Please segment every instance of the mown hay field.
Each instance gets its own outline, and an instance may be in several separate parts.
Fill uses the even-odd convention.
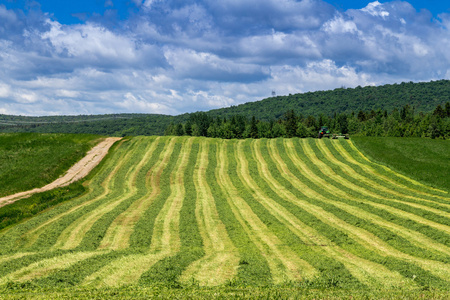
[[[371,161],[359,151],[350,140],[291,139],[230,140],[184,137],[137,137],[120,141],[98,171],[86,182],[87,192],[19,224],[0,231],[0,289],[7,291],[24,288],[126,289],[132,287],[284,287],[317,290],[391,290],[408,292],[435,291],[442,296],[450,292],[450,197],[448,192],[427,186]]]

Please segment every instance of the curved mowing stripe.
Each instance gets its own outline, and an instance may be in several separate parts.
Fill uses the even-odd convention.
[[[26,253],[16,253],[12,255],[8,255],[0,256],[0,264],[1,264],[8,261],[21,258],[26,256],[36,254],[32,252],[28,252]]]
[[[277,283],[294,280],[301,280],[303,275],[308,278],[315,271],[314,268],[302,260],[288,247],[282,244],[275,234],[267,228],[267,227],[252,210],[245,200],[240,197],[238,191],[233,184],[228,173],[228,165],[224,149],[228,143],[223,141],[218,154],[218,163],[219,169],[217,173],[217,178],[219,178],[219,184],[223,192],[227,197],[229,204],[236,218],[239,222],[252,241],[266,258],[271,272],[273,281]],[[236,156],[238,162],[240,158]]]
[[[203,241],[205,252],[205,256],[201,259],[191,264],[181,277],[181,281],[188,282],[193,278],[201,285],[214,286],[223,284],[232,279],[236,276],[239,263],[239,254],[228,235],[224,225],[220,220],[214,201],[214,197],[206,181],[206,172],[208,164],[208,158],[209,144],[203,140],[201,144],[201,149],[198,154],[194,172],[194,183],[197,191],[196,212],[196,216],[200,233]]]
[[[92,257],[92,256],[102,254],[98,251],[94,252],[80,252],[70,253],[48,259],[41,260],[30,265],[26,267],[0,278],[0,286],[10,281],[21,282],[27,281],[31,280],[35,278],[47,276],[56,271],[68,268],[72,265],[82,260]]]
[[[450,226],[431,221],[422,217],[409,212],[404,211],[400,209],[387,205],[366,200],[360,199],[357,201],[365,203],[370,205],[387,211],[395,215],[405,218],[410,219],[418,223],[423,224],[444,232],[450,235]],[[343,169],[347,171],[349,175],[354,177],[360,179],[360,175],[354,170],[347,165],[341,163],[339,166]],[[420,206],[421,209],[430,211],[442,216],[446,217],[450,217],[447,212],[440,211],[424,206]],[[309,145],[304,141],[300,141],[301,145],[305,148],[305,154],[311,155],[312,151],[310,148],[308,150]],[[326,183],[320,176],[311,177],[311,178],[322,184]],[[329,156],[329,160],[334,163],[338,163],[334,156]],[[379,195],[379,198],[383,198],[390,201],[397,202],[403,202],[385,198]],[[412,206],[409,202],[403,203]],[[376,198],[375,194],[371,196]],[[360,192],[361,188],[356,191]],[[367,184],[371,184],[370,182]]]
[[[394,207],[358,198],[358,201],[365,203],[370,205],[387,211],[391,213],[404,218],[408,218],[418,223],[423,224],[448,233],[450,232],[450,227],[446,225],[440,224],[429,220],[411,213],[403,211]],[[297,155],[293,150],[295,146],[291,140],[285,140],[285,146],[287,147],[287,151],[290,155],[289,156],[294,163],[298,166],[300,166],[299,170],[304,173],[307,178],[317,184],[317,185],[325,187],[330,184],[321,177],[317,175],[308,168],[305,163],[300,160]],[[305,148],[304,149],[306,155],[308,152],[308,146],[307,142],[303,141],[299,141],[300,145]],[[326,200],[323,196],[316,193],[320,198]],[[355,170],[351,175],[358,176]],[[335,189],[334,193],[344,193],[336,190]],[[347,166],[342,166],[343,170]],[[347,198],[346,196],[342,195],[342,197]],[[356,191],[360,192],[360,188]],[[329,158],[334,161],[332,157]]]
[[[362,175],[357,172],[347,164],[344,163],[338,160],[322,142],[316,141],[316,144],[320,151],[324,154],[328,161],[332,162],[335,165],[339,166],[346,174],[363,182],[370,186],[372,186],[388,194],[395,194],[392,190],[375,182],[369,178]],[[360,188],[351,188],[372,197],[379,198],[393,202],[400,203],[421,209],[426,210],[431,212],[445,217],[450,218],[450,214],[447,212],[412,202],[398,200],[385,197],[374,193],[366,189]],[[405,195],[405,196],[397,194],[397,196],[401,196],[403,198],[407,198],[417,200],[422,202],[426,202],[436,204],[445,207],[450,208],[449,204],[442,203],[438,203],[434,201],[420,198],[409,195]],[[345,185],[352,186],[352,187],[357,186],[352,183],[338,175],[335,175],[345,181]],[[411,189],[412,194],[417,191]],[[308,145],[305,142],[304,145]],[[312,153],[314,151],[310,150]]]
[[[315,216],[323,222],[344,232],[354,240],[368,249],[371,249],[385,256],[392,256],[404,260],[412,262],[429,271],[433,274],[447,281],[450,281],[450,267],[444,263],[418,258],[401,252],[389,245],[373,234],[365,230],[347,223],[321,208],[306,201],[299,199],[297,203],[301,208],[307,211]],[[299,170],[306,173],[314,179],[319,177],[310,171],[304,170],[298,165],[304,165],[295,151],[295,148],[291,140],[284,140],[286,150],[289,156]],[[307,186],[298,179],[294,179],[296,184],[293,184],[299,191],[307,195],[316,195],[311,198],[317,198],[326,203],[327,199]]]
[[[410,287],[414,286],[411,282],[396,272],[391,271],[385,267],[381,265],[357,256],[341,248],[319,233],[313,228],[305,224],[275,201],[261,194],[260,192],[259,199],[264,201],[263,205],[296,235],[307,244],[321,246],[314,248],[318,255],[324,255],[337,260],[342,263],[353,276],[366,285],[380,287],[388,286],[405,287]],[[254,158],[258,165],[258,169],[264,180],[274,192],[278,194],[281,198],[298,206],[299,199],[277,181],[272,175],[260,151],[260,140],[253,142],[252,151]],[[277,165],[282,176],[293,184],[297,184],[293,180],[294,176],[284,163],[279,155],[275,144],[272,142],[269,148],[269,153],[273,160]]]
[[[441,287],[450,282],[450,249],[445,239],[450,227],[445,221],[450,215],[450,198],[369,160],[348,141],[276,140],[230,141],[201,138],[136,137],[117,146],[98,173],[85,183],[90,187],[85,194],[15,226],[0,235],[3,254],[0,258],[0,287],[12,282],[30,282],[38,286],[50,287],[74,284],[109,286],[153,284],[162,286],[179,280],[187,284],[192,280],[203,286],[222,285],[236,281],[242,285],[253,284],[280,283],[309,279],[300,286],[326,288],[331,277],[344,287],[348,284],[360,287],[417,289],[426,285]],[[74,251],[50,251],[56,240],[56,246]],[[101,235],[90,248],[84,242]],[[130,238],[145,242],[130,246]],[[394,241],[388,239],[395,234]],[[247,282],[245,276],[253,278]]]
[[[104,248],[115,250],[129,248],[129,240],[134,226],[150,205],[152,204],[153,200],[159,192],[159,179],[170,156],[170,154],[163,152],[160,155],[160,159],[152,168],[148,173],[151,176],[148,176],[151,188],[148,192],[138,199],[125,211],[116,218],[108,229],[98,249],[106,249]],[[153,154],[159,142],[159,138],[153,142],[147,150],[140,164],[145,164]],[[137,183],[137,177],[140,172],[135,172],[132,182]],[[136,169],[140,170],[141,166]]]
[[[97,201],[102,199],[112,191],[109,185],[118,171],[125,163],[126,159],[122,157],[119,162],[108,175],[102,183],[100,184],[103,188],[103,192],[99,195],[90,200],[83,202],[83,199],[88,199],[91,193],[90,191],[86,196],[82,196],[80,199],[81,203],[73,207],[68,210],[56,215],[39,225],[24,234],[22,237],[28,241],[25,247],[31,246],[46,230],[49,226],[60,220],[64,217]],[[126,141],[123,140],[119,142],[118,148]],[[124,153],[124,157],[125,155],[128,153]],[[118,155],[117,158],[121,158]],[[113,162],[109,161],[108,163]]]
[[[401,236],[413,243],[415,245],[427,249],[427,250],[431,248],[450,256],[450,248],[435,241],[418,232],[400,226],[362,209],[339,201],[327,201],[333,205],[353,215],[364,219],[392,231],[392,232]],[[304,152],[310,161],[317,166],[319,170],[323,173],[325,177],[331,178],[345,186],[358,192],[365,194],[367,194],[360,190],[362,189],[334,172],[327,164],[318,159],[315,153],[307,143],[302,143]],[[326,181],[322,180],[317,182],[325,187],[330,194],[350,200],[351,200],[357,203],[366,203],[371,205],[373,203],[362,198],[358,198],[351,195],[336,188],[328,186]],[[334,158],[330,152],[326,157],[331,161],[334,162]],[[372,195],[372,193],[368,192],[372,197],[376,197],[378,195]],[[323,145],[319,145],[319,149],[323,149]]]
[[[112,286],[118,286],[138,283],[139,277],[153,265],[164,258],[171,256],[177,253],[180,249],[179,224],[180,211],[182,206],[185,195],[184,182],[184,171],[187,165],[193,139],[183,139],[184,143],[179,158],[178,156],[176,171],[171,173],[171,193],[157,217],[154,227],[151,246],[148,254],[132,254],[119,259],[104,267],[85,279],[83,285]]]
[[[72,249],[78,246],[81,242],[86,234],[96,221],[100,219],[102,216],[111,211],[124,201],[134,196],[137,191],[137,189],[133,183],[133,175],[146,163],[141,157],[139,164],[130,165],[132,166],[127,172],[124,180],[127,184],[125,190],[115,198],[111,199],[107,199],[108,201],[93,211],[85,215],[76,222],[73,223],[63,231],[54,247],[55,248],[66,249]],[[174,141],[168,144],[166,149],[170,154],[173,149]],[[131,151],[128,153],[132,156],[136,156],[136,151]]]
[[[265,195],[264,195],[252,178],[250,174],[248,166],[248,162],[245,156],[242,145],[246,141],[240,141],[237,143],[236,156],[238,172],[238,175],[240,179],[244,184],[252,193],[254,198],[260,201],[272,201]],[[299,258],[295,263],[296,265],[292,265],[289,269],[293,272],[300,275],[306,278],[311,278],[318,274],[317,270],[307,262]]]

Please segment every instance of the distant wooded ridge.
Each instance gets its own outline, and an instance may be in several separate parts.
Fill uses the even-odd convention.
[[[339,88],[328,91],[321,91],[272,97],[260,101],[252,102],[226,108],[211,110],[204,113],[211,118],[231,119],[234,115],[250,119],[254,117],[259,121],[269,122],[282,119],[287,111],[292,111],[298,116],[318,118],[357,114],[361,111],[370,114],[371,111],[392,113],[395,109],[399,111],[408,105],[415,114],[432,114],[438,105],[444,106],[450,99],[450,80],[444,80],[416,83],[411,82],[407,83],[350,88]],[[6,115],[0,115],[0,132],[30,132],[53,133],[86,133],[117,136],[134,135],[163,135],[171,124],[178,124],[187,122],[195,113],[188,113],[175,116],[155,114],[119,114],[97,115],[61,116],[30,117]]]

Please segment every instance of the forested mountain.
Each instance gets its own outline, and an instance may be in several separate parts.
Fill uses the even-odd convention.
[[[208,115],[212,116],[229,117],[236,115],[240,115],[249,118],[253,116],[260,120],[267,121],[278,119],[289,110],[293,110],[298,114],[317,117],[321,114],[328,116],[344,113],[349,114],[360,111],[383,110],[390,112],[396,108],[400,110],[403,106],[408,105],[414,109],[416,113],[428,113],[433,111],[439,104],[443,105],[450,100],[450,80],[440,80],[424,83],[412,83],[414,82],[379,86],[373,86],[350,88],[340,88],[328,91],[321,91],[273,97],[256,102],[252,102],[232,107],[208,111]]]
[[[375,136],[386,137],[417,137],[450,139],[450,102],[446,102],[445,106],[438,105],[431,114],[421,112],[417,114],[412,106],[406,105],[400,109],[394,108],[389,114],[387,110],[377,110],[353,112],[349,114],[344,113],[336,114],[330,117],[320,113],[319,117],[298,115],[293,110],[289,110],[278,119],[269,121],[257,120],[253,115],[251,119],[238,114],[228,118],[212,117],[202,112],[189,115],[189,119],[183,123],[171,123],[165,131],[165,135],[188,136],[200,136],[229,139],[256,138],[274,138],[283,137],[287,138],[298,137],[319,137],[318,130],[322,130],[322,126],[326,126],[330,136],[343,135]]]
[[[216,119],[230,119],[234,117],[243,118],[250,121],[253,116],[259,122],[274,122],[283,119],[288,111],[292,111],[301,119],[311,118],[304,124],[308,127],[314,127],[312,118],[316,119],[316,126],[320,126],[321,120],[329,118],[336,118],[343,115],[348,116],[363,112],[369,121],[377,114],[379,123],[379,116],[393,113],[396,108],[398,112],[408,106],[410,113],[418,117],[420,113],[431,114],[438,105],[444,106],[450,99],[450,80],[440,80],[424,83],[416,83],[412,82],[374,87],[339,88],[331,91],[321,91],[274,97],[227,108],[212,110],[205,113],[208,117]],[[184,123],[193,118],[198,118],[198,113],[173,116],[150,114],[126,114],[65,116],[31,117],[0,115],[0,132],[85,133],[119,136],[132,135],[162,135],[168,128],[173,131],[174,125]],[[360,119],[365,117],[360,114]]]

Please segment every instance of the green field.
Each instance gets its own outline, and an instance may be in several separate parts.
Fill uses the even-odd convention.
[[[450,140],[414,138],[400,138],[358,137],[351,138],[355,143],[357,147],[373,160],[391,167],[397,171],[433,186],[450,191]]]
[[[55,134],[31,134],[27,133],[11,134],[0,133],[0,197],[43,186],[53,181],[61,175],[75,163],[81,159],[100,137],[95,135]]]
[[[450,197],[447,191],[425,185],[369,160],[350,140],[291,139],[229,140],[183,137],[136,137],[124,141],[113,150],[101,167],[85,184],[87,192],[25,221],[0,231],[0,297],[77,297],[82,298],[124,296],[202,297],[283,298],[291,297],[336,298],[352,296],[356,298],[445,298],[450,291]]]

